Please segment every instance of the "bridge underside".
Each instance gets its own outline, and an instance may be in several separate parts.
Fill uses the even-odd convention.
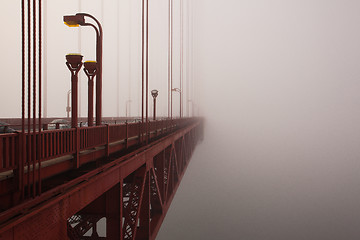
[[[114,157],[107,163],[72,180],[57,187],[60,191],[57,195],[45,198],[46,193],[12,208],[0,214],[0,239],[154,239],[159,229],[179,185],[197,143],[202,136],[202,127],[200,123],[196,122],[172,133],[121,157]]]

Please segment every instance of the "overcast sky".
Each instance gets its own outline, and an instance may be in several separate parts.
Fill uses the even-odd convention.
[[[202,239],[293,240],[356,240],[360,238],[360,163],[360,82],[360,27],[360,1],[350,0],[232,0],[218,1],[192,0],[190,6],[190,46],[188,74],[193,87],[189,98],[196,101],[207,120],[205,140],[197,149],[160,231],[157,239]],[[140,1],[120,1],[119,49],[117,46],[117,0],[104,0],[104,17],[101,13],[100,1],[87,0],[82,3],[82,11],[90,12],[104,22],[104,116],[125,115],[125,103],[129,98],[133,101],[132,114],[138,114],[140,90]],[[70,86],[70,75],[65,65],[64,55],[70,52],[78,52],[78,30],[66,27],[62,22],[62,15],[76,13],[79,7],[74,0],[52,0],[48,5],[48,116],[65,116],[66,93]],[[20,64],[19,1],[6,1],[0,20],[7,32],[2,37],[0,66],[2,71],[1,117],[20,116]],[[167,1],[150,0],[150,89],[159,88],[159,113],[166,116],[167,106]],[[87,60],[94,58],[94,34],[91,29],[82,29],[81,52]],[[179,83],[178,31],[174,36],[174,85]],[[81,94],[81,114],[86,117],[86,81],[83,75]],[[175,30],[179,19],[175,18]],[[18,24],[9,24],[9,19]]]
[[[207,120],[207,130],[204,142],[198,147],[157,239],[184,239],[305,240],[355,240],[360,238],[360,186],[360,147],[360,80],[360,28],[359,1],[285,0],[205,1],[197,0],[196,4],[197,20],[197,43],[196,80],[201,81],[204,104]]]

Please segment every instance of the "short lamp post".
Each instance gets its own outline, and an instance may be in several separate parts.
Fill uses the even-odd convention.
[[[154,110],[152,111],[154,111],[153,114],[153,120],[156,120],[156,99],[158,95],[158,90],[155,89],[151,91],[151,92],[153,99]]]
[[[77,127],[78,117],[78,72],[80,71],[82,64],[82,60],[83,56],[79,54],[69,54],[65,56],[67,61],[66,64],[69,69],[71,73],[71,84],[72,82],[71,88],[71,92],[72,96],[71,101],[71,118],[72,116],[71,124],[72,128],[73,128]]]
[[[84,64],[84,71],[88,78],[88,126],[93,126],[93,120],[94,122],[93,115],[93,97],[94,79],[95,75],[96,77],[97,71],[97,62],[95,61],[86,61]]]
[[[103,34],[102,27],[100,23],[96,18],[89,14],[85,13],[78,13],[74,15],[64,16],[63,19],[65,24],[70,27],[89,26],[95,29],[96,35],[96,59],[97,63],[96,86],[96,125],[101,125],[102,111],[102,44]],[[85,22],[85,16],[91,19],[95,22],[97,26],[91,23]]]

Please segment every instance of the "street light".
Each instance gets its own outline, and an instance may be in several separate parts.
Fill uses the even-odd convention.
[[[156,120],[156,99],[158,95],[158,90],[155,89],[151,91],[151,93],[153,98],[154,104],[152,105],[154,105],[153,120]]]
[[[69,69],[71,73],[71,80],[72,84],[71,91],[72,96],[71,103],[71,112],[72,118],[71,122],[72,128],[78,127],[77,126],[78,118],[77,114],[78,106],[78,100],[77,102],[78,96],[78,72],[80,71],[82,64],[82,60],[83,56],[79,54],[69,54],[65,56],[67,61],[66,64]]]
[[[180,93],[182,93],[181,89],[177,88],[173,88],[172,91],[173,92],[179,92],[180,98],[180,119],[182,116],[182,94]]]
[[[97,62],[95,61],[86,61],[84,64],[84,71],[88,78],[88,126],[93,126],[93,90],[94,82],[93,80],[95,76],[97,73]]]
[[[75,15],[64,16],[63,19],[65,24],[70,27],[89,26],[93,27],[96,33],[96,61],[98,65],[96,77],[96,125],[101,125],[101,121],[102,115],[101,113],[102,109],[102,43],[103,33],[102,28],[100,22],[96,18],[89,14],[85,13],[78,13]],[[88,17],[95,21],[97,27],[91,23],[88,23],[85,21],[85,17]]]

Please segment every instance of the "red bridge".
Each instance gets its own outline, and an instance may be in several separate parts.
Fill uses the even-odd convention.
[[[163,120],[149,122],[150,132],[147,145],[140,140],[146,137],[141,131],[142,123],[109,124],[109,125],[58,130],[46,130],[39,133],[20,133],[0,134],[1,211],[0,218],[0,239],[100,239],[97,234],[96,224],[101,218],[106,218],[106,239],[154,239],[179,184],[196,145],[202,135],[202,120],[194,117],[189,119]],[[93,233],[88,238],[83,235],[91,229]],[[22,158],[23,153],[26,157]]]
[[[172,1],[169,1],[169,54],[168,117],[156,118],[156,104],[157,90],[150,91],[154,101],[153,120],[149,119],[148,109],[150,92],[148,88],[148,0],[142,0],[142,105],[141,118],[102,118],[102,30],[101,23],[91,15],[86,13],[64,16],[64,22],[70,26],[92,26],[96,31],[96,61],[83,63],[81,54],[71,54],[66,56],[66,63],[71,73],[71,106],[67,107],[68,118],[71,122],[71,126],[60,122],[52,123],[53,118],[44,118],[43,109],[43,75],[43,27],[43,4],[41,0],[21,0],[22,30],[22,93],[22,118],[0,119],[8,125],[0,127],[0,168],[0,239],[155,239],[155,238],[182,178],[196,145],[203,136],[203,119],[199,117],[183,117],[182,110],[183,95],[184,89],[181,81],[179,89],[172,86],[172,10]],[[88,119],[78,119],[78,73],[83,66],[88,79]],[[172,118],[172,94],[175,90],[180,93],[180,118]],[[95,82],[96,99],[95,119],[93,108],[93,92]],[[105,235],[98,233],[100,228],[105,231]],[[82,126],[81,122],[87,122],[86,126]],[[187,103],[193,102],[188,99]]]

